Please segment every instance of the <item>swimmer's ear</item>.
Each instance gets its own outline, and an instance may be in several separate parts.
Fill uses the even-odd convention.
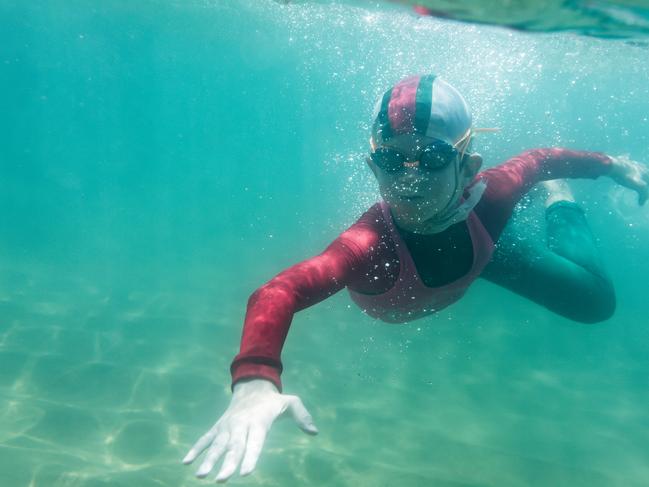
[[[465,155],[463,167],[463,175],[467,180],[472,180],[481,168],[483,160],[481,155],[477,153],[473,153]]]
[[[377,177],[377,168],[373,161],[372,161],[370,157],[366,157],[366,162],[372,171],[375,177]]]

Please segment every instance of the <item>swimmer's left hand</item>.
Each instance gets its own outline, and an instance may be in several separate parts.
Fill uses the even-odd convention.
[[[613,167],[610,173],[610,177],[619,184],[638,192],[638,201],[640,205],[644,205],[649,196],[649,169],[644,165],[634,160],[630,159],[628,155],[623,155],[619,156],[609,156],[613,163]]]

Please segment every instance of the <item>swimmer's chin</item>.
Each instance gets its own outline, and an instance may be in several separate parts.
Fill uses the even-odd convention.
[[[435,209],[430,207],[430,203],[423,198],[419,197],[404,197],[391,200],[388,203],[392,211],[392,214],[398,217],[399,219],[409,221],[415,223],[425,221],[435,214]]]

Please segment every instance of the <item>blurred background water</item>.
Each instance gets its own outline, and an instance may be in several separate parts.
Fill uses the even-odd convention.
[[[632,38],[634,42],[645,42],[634,39],[649,34],[649,0],[546,0],[541,2],[527,0],[388,0],[394,2],[410,5],[421,14],[476,23],[506,26],[520,31],[541,32],[572,32],[604,38]]]
[[[490,167],[527,148],[556,145],[630,155],[639,161],[649,161],[649,53],[643,45],[560,34],[527,35],[507,30],[421,18],[393,5],[281,4],[267,0],[213,1],[112,0],[91,4],[79,0],[20,2],[0,0],[0,481],[1,486],[189,486],[201,484],[180,461],[189,447],[218,417],[229,402],[229,363],[237,350],[247,296],[281,269],[318,252],[379,197],[365,161],[372,106],[381,92],[406,74],[435,71],[464,92],[479,126],[501,126],[500,134],[480,136],[475,145]],[[358,311],[344,292],[297,315],[283,353],[285,390],[301,396],[322,433],[308,438],[286,420],[274,425],[254,476],[231,481],[237,485],[384,486],[646,486],[649,481],[647,420],[649,349],[645,283],[649,264],[649,212],[637,206],[635,195],[605,179],[571,184],[586,211],[618,291],[618,312],[609,322],[588,326],[568,321],[486,282],[478,281],[460,303],[434,316],[401,327],[377,323]],[[543,238],[540,196],[533,193],[522,204],[512,225],[521,235]]]

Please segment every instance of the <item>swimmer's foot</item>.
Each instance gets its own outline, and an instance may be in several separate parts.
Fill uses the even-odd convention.
[[[545,204],[546,209],[556,202],[562,201],[575,202],[575,200],[571,190],[568,184],[565,180],[559,179],[557,180],[544,181],[539,184],[547,193]]]

